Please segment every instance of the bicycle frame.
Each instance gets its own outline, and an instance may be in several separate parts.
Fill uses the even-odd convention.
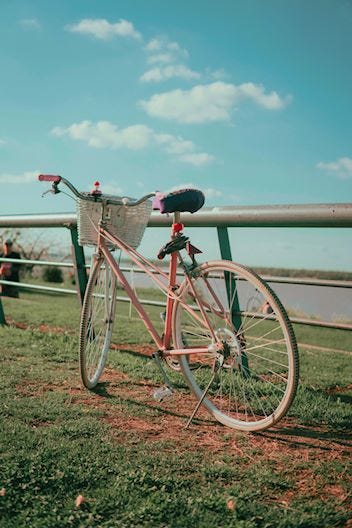
[[[192,354],[209,353],[209,347],[196,347],[198,348],[187,347],[180,349],[171,349],[172,331],[172,318],[174,305],[176,300],[202,324],[206,324],[213,342],[217,348],[217,340],[213,330],[208,320],[206,312],[202,303],[198,302],[198,296],[190,277],[186,272],[185,277],[189,284],[194,298],[197,304],[201,317],[196,312],[193,308],[184,302],[180,294],[175,291],[179,288],[176,275],[179,258],[179,251],[171,253],[168,274],[150,262],[133,248],[117,237],[111,234],[104,226],[104,221],[99,227],[97,253],[101,252],[104,256],[109,264],[112,271],[125,290],[127,294],[160,352],[165,356],[192,355]],[[160,336],[147,313],[138,299],[108,247],[107,241],[111,242],[131,258],[134,263],[151,278],[158,287],[167,294],[166,314],[163,334]],[[179,214],[176,213],[174,226],[179,220]],[[172,236],[176,235],[173,226],[172,231]]]

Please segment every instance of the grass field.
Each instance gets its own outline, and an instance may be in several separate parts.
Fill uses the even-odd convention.
[[[140,352],[151,342],[139,322],[130,319],[126,303],[121,311],[119,342],[125,344],[123,353],[112,350],[102,384],[96,392],[89,393],[81,387],[77,370],[77,336],[79,309],[76,297],[23,293],[21,299],[2,299],[10,325],[0,328],[1,379],[0,480],[0,528],[112,527],[236,527],[243,528],[351,526],[351,457],[352,389],[351,380],[352,340],[349,332],[299,326],[295,328],[300,347],[301,381],[297,397],[287,417],[273,429],[259,434],[245,434],[228,429],[212,421],[206,413],[201,413],[188,430],[183,427],[195,404],[179,374],[172,375],[179,390],[174,399],[161,404],[153,400],[152,391],[162,383],[154,364]],[[155,309],[155,320],[161,309]]]

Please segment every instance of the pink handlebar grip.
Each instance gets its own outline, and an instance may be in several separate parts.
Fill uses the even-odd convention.
[[[38,176],[38,180],[41,181],[46,181],[50,182],[59,183],[61,180],[61,176],[57,175],[49,175],[41,174],[39,175]]]

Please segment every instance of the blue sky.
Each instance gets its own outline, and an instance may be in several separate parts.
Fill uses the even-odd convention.
[[[58,173],[70,179],[81,189],[88,189],[96,178],[101,181],[103,190],[137,196],[151,190],[163,190],[192,185],[205,191],[207,206],[300,203],[352,202],[352,111],[351,98],[352,2],[348,0],[291,1],[229,0],[179,0],[173,3],[156,0],[100,0],[50,1],[0,0],[0,186],[0,214],[72,211],[74,206],[64,197],[41,199],[42,188],[33,177],[38,172]],[[350,269],[352,258],[349,230],[322,231],[318,230],[232,230],[231,235],[239,258],[250,264]],[[203,232],[198,238],[211,248],[207,235]],[[154,247],[149,235],[143,247]]]

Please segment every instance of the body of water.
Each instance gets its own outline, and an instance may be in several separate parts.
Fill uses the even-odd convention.
[[[277,294],[287,310],[296,311],[298,315],[315,317],[326,321],[343,322],[352,322],[352,288],[341,288],[304,285],[288,284],[269,284]]]
[[[294,315],[304,317],[312,317],[327,321],[342,322],[352,322],[352,288],[339,288],[328,286],[324,287],[320,286],[274,283],[267,282],[276,293],[287,311],[294,312]],[[153,287],[151,279],[140,273],[133,273],[133,281],[136,287]],[[129,281],[131,281],[131,273],[125,273]]]

